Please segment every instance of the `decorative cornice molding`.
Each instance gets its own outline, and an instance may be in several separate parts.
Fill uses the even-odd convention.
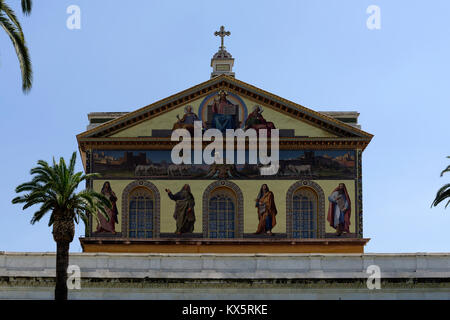
[[[84,153],[86,150],[98,148],[114,149],[120,146],[120,148],[127,147],[133,149],[145,148],[164,149],[171,150],[178,142],[165,138],[85,138],[79,141],[79,147]],[[359,149],[364,150],[370,142],[369,140],[362,138],[280,138],[279,143],[280,150],[305,149],[319,149],[323,148],[330,149]],[[203,142],[204,147],[211,142]]]
[[[242,95],[256,102],[265,104],[269,107],[297,119],[303,120],[310,124],[341,136],[354,137],[363,137],[369,140],[374,136],[368,133],[328,116],[310,109],[278,96],[226,75],[222,75],[212,79],[147,106],[87,131],[77,135],[78,142],[82,138],[107,136],[119,131],[131,125],[147,120],[176,108],[208,94],[212,91],[220,89],[226,89]]]

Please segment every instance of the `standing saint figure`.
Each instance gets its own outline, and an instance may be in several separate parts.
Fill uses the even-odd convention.
[[[274,199],[274,194],[268,188],[267,184],[263,184],[260,190],[257,198],[255,207],[257,208],[259,222],[256,234],[268,233],[268,235],[272,235],[272,230],[276,223],[276,217],[277,211]]]
[[[180,235],[183,233],[192,233],[194,229],[195,217],[194,207],[195,205],[195,201],[188,184],[185,184],[180,191],[174,194],[168,189],[164,189],[168,194],[169,198],[176,201],[175,210],[173,216],[176,221],[176,229],[175,234]]]
[[[327,219],[330,224],[330,226],[336,229],[336,235],[340,236],[343,232],[350,233],[349,226],[350,226],[351,204],[350,198],[347,191],[346,187],[344,183],[340,183],[337,188],[333,190],[332,194],[328,198],[329,202],[329,206],[328,215]]]
[[[98,214],[99,223],[97,226],[96,232],[101,233],[115,233],[115,224],[118,223],[118,212],[116,204],[117,200],[117,196],[115,194],[112,190],[109,181],[106,181],[103,186],[101,192],[111,203],[111,208],[105,208],[106,213],[109,218],[108,222],[102,213]]]

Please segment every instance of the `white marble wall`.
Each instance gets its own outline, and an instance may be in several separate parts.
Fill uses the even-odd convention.
[[[72,299],[429,299],[450,299],[450,253],[428,254],[424,253],[410,254],[213,254],[134,254],[72,253],[70,257],[70,264],[79,266],[81,270],[82,286],[81,290],[71,290],[68,296]],[[0,253],[0,299],[16,298],[23,299],[53,299],[53,286],[52,279],[55,275],[55,253]],[[367,268],[370,264],[380,266],[382,279],[402,279],[398,284],[388,283],[379,290],[369,290],[364,283],[368,277]],[[413,284],[409,279],[429,279],[438,279],[431,283]],[[148,279],[142,284],[132,284],[127,279]],[[162,279],[185,279],[166,284]],[[312,284],[301,284],[300,279],[314,280]],[[332,279],[352,279],[340,284]],[[92,283],[88,280],[101,278],[105,281]],[[250,280],[252,284],[240,282],[240,278]]]

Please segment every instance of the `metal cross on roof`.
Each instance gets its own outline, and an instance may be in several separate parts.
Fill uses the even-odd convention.
[[[224,26],[221,26],[220,29],[220,31],[217,31],[213,34],[216,36],[220,36],[221,38],[221,45],[220,50],[224,50],[224,37],[226,36],[230,36],[231,33],[229,31],[225,31],[225,30]]]

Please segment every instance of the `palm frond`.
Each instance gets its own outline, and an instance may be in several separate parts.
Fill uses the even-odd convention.
[[[27,201],[27,196],[18,196],[12,199],[12,204],[16,204],[23,203]]]
[[[32,7],[32,0],[21,0],[21,4],[23,13],[27,15],[29,15],[31,13]]]
[[[15,25],[21,37],[25,44],[25,40],[23,32],[21,25],[16,16],[13,10],[3,1],[2,1],[0,10],[4,12],[8,17]]]
[[[27,201],[26,202],[22,209],[25,210],[37,204],[39,204],[47,201],[47,198],[45,197],[45,193],[37,195],[37,194],[28,195]]]
[[[60,158],[58,162],[53,158],[52,165],[43,160],[39,160],[36,166],[29,171],[32,176],[31,181],[22,184],[15,188],[17,193],[26,193],[16,197],[11,201],[15,204],[23,204],[23,210],[40,204],[40,208],[34,213],[31,223],[33,224],[41,220],[47,213],[51,212],[49,220],[49,226],[53,225],[54,222],[57,217],[63,217],[66,219],[71,219],[75,222],[84,221],[86,224],[90,215],[98,221],[98,214],[103,214],[108,221],[109,217],[106,213],[106,208],[111,208],[112,206],[108,198],[101,194],[89,189],[81,191],[77,193],[76,190],[81,182],[97,175],[96,174],[84,175],[83,172],[75,172],[76,157],[76,153],[73,153],[68,166],[64,158]]]
[[[25,94],[31,89],[33,76],[31,62],[29,54],[28,49],[23,38],[21,37],[19,29],[12,24],[9,19],[0,12],[0,25],[6,32],[10,38],[12,42],[16,52],[19,61],[22,77],[22,89]]]
[[[69,169],[70,172],[73,173],[75,169],[76,157],[76,152],[73,152],[73,153],[70,160]]]
[[[89,224],[89,220],[88,216],[84,215],[86,214],[80,213],[80,217],[83,222],[84,222],[85,228],[85,236],[88,235],[89,231],[88,228]]]
[[[436,206],[440,203],[447,198],[450,198],[450,183],[441,187],[438,191],[434,200],[432,204],[432,206]],[[448,205],[448,203],[447,203],[445,207],[449,206]]]
[[[48,225],[49,227],[52,226],[55,220],[55,215],[53,214],[51,214]]]
[[[99,173],[89,173],[84,175],[80,178],[80,182],[88,180],[95,178],[101,177],[101,174]]]
[[[431,207],[436,206],[443,201],[448,198],[449,198],[449,201],[446,203],[445,208],[450,204],[450,184],[445,184],[445,185],[441,187],[438,191],[434,200],[432,203]],[[444,173],[449,172],[450,172],[450,165],[449,165],[441,172],[440,176],[442,177]],[[450,156],[448,156],[446,157],[450,159]]]
[[[31,221],[31,224],[36,224],[34,223],[39,222],[44,215],[53,209],[52,206],[51,202],[44,202],[38,211],[34,213],[33,217]]]
[[[447,167],[447,168],[442,171],[440,175],[442,177],[444,173],[449,172],[450,172],[450,165],[448,166]]]

